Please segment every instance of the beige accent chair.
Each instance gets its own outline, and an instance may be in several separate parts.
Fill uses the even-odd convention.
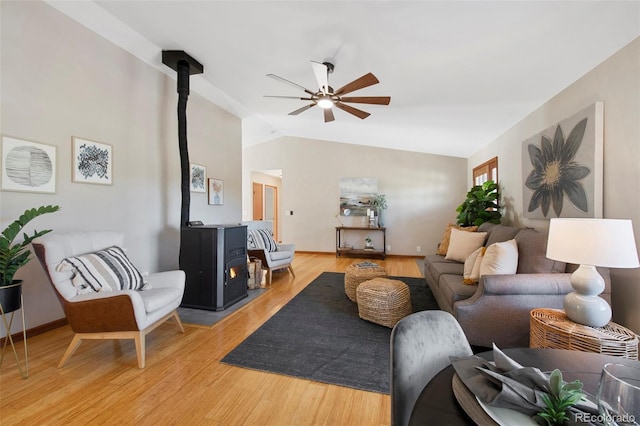
[[[449,313],[437,310],[417,312],[408,316],[399,321],[392,330],[391,339],[391,375],[390,379],[391,395],[391,426],[404,426],[408,424],[412,410],[418,397],[425,386],[434,376],[446,367],[451,364],[450,356],[464,357],[474,355],[465,335],[456,319]]]
[[[272,281],[272,270],[287,269],[295,277],[292,265],[295,252],[295,244],[283,244],[275,242],[272,237],[270,242],[266,243],[253,231],[266,231],[269,235],[273,236],[273,224],[269,221],[247,221],[241,223],[247,226],[247,246],[249,256],[260,259],[262,263],[262,267],[267,269],[267,283],[270,285]]]
[[[184,293],[185,273],[178,270],[151,274],[146,278],[152,289],[142,291],[134,290],[121,290],[83,294],[79,294],[72,282],[73,271],[57,272],[56,268],[64,258],[90,253],[113,246],[123,247],[124,234],[112,232],[75,232],[71,233],[49,234],[34,241],[33,246],[35,253],[46,272],[65,313],[68,322],[75,335],[57,367],[62,367],[68,359],[75,351],[83,339],[134,339],[139,369],[145,367],[145,336],[169,318],[173,318],[181,332],[185,331],[176,310],[180,304]]]

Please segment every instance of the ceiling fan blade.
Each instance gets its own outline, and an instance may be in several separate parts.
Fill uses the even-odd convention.
[[[325,109],[324,110],[324,119],[325,123],[330,122],[335,120],[335,118],[333,112],[331,108],[327,108]]]
[[[358,117],[359,118],[363,119],[367,118],[370,114],[370,113],[364,111],[339,102],[335,104],[336,107],[342,109],[342,110]]]
[[[322,93],[327,94],[329,85],[328,82],[328,69],[326,65],[315,61],[311,61],[313,71],[318,84],[319,89]]]
[[[390,101],[390,97],[342,97],[339,99],[343,102],[357,103],[368,104],[389,105]]]
[[[311,101],[313,99],[308,97],[306,98],[302,97],[288,96],[266,95],[263,95],[263,97],[274,98],[288,99],[305,100]]]
[[[281,77],[274,74],[267,74],[266,76],[274,79],[302,90],[309,94],[313,95],[315,93],[295,83]]]
[[[349,93],[372,85],[379,83],[379,80],[371,73],[367,73],[361,77],[349,83],[336,91],[334,95],[340,95]]]
[[[297,115],[315,106],[317,104],[313,103],[308,105],[307,105],[289,113],[288,115]]]

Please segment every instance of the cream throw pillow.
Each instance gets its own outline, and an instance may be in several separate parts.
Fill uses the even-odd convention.
[[[486,235],[486,232],[471,232],[461,231],[455,228],[452,228],[449,246],[445,259],[458,261],[464,263],[465,261],[474,251],[483,246]]]
[[[463,283],[468,285],[472,285],[478,283],[480,275],[480,268],[485,252],[485,247],[481,247],[476,250],[465,260],[463,278]]]
[[[494,243],[487,248],[480,268],[480,276],[489,275],[516,274],[518,263],[518,248],[515,239],[514,239],[503,242]]]
[[[476,231],[478,227],[474,226],[465,227],[451,223],[449,223],[446,228],[441,241],[437,249],[436,254],[446,256],[448,249],[450,241],[451,229],[455,228],[460,230],[472,232]]]

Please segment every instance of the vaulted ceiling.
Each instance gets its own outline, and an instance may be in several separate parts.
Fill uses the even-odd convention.
[[[473,154],[640,34],[640,1],[191,1],[86,1],[70,2],[51,0],[49,4],[175,78],[175,73],[161,64],[161,50],[184,50],[204,65],[204,75],[192,77],[191,88],[243,119],[243,145],[248,146],[285,135],[463,157]],[[329,61],[336,66],[329,79],[335,89],[371,71],[381,82],[351,94],[355,96],[391,96],[390,106],[352,104],[372,114],[363,120],[338,110],[334,122],[324,123],[322,112],[318,106],[293,117],[287,114],[305,105],[302,100],[266,98],[262,95],[306,96],[305,92],[265,76],[271,72],[314,91],[318,89],[310,61]]]

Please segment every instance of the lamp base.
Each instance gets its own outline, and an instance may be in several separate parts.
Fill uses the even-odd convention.
[[[571,284],[576,291],[568,294],[564,300],[564,308],[566,315],[573,321],[585,325],[595,327],[603,327],[610,321],[612,314],[609,304],[603,299],[598,296],[605,288],[603,279],[594,266],[588,265],[582,265],[571,275]]]

